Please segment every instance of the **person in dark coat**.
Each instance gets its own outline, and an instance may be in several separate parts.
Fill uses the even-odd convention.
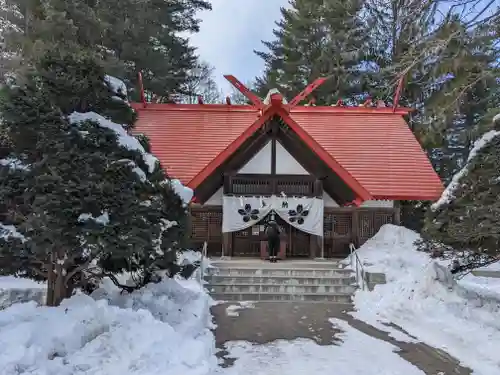
[[[265,232],[267,238],[269,254],[271,262],[276,262],[280,246],[280,237],[281,231],[279,226],[275,220],[271,219],[267,224]]]

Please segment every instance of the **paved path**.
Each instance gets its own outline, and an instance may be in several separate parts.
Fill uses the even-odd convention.
[[[350,326],[370,336],[390,343],[401,350],[397,353],[407,361],[411,363],[428,375],[471,375],[471,370],[460,366],[457,361],[445,353],[422,343],[408,343],[396,341],[387,334],[361,321],[355,319],[347,314],[350,306],[327,303],[306,303],[263,302],[255,304],[255,308],[244,308],[238,311],[239,316],[228,316],[226,310],[229,305],[237,305],[237,303],[227,303],[214,306],[212,310],[217,326],[215,333],[217,346],[220,350],[219,356],[225,360],[222,366],[231,366],[235,359],[228,358],[228,354],[224,349],[224,344],[229,341],[243,340],[259,344],[265,344],[280,339],[291,340],[299,338],[311,339],[320,345],[342,344],[340,340],[335,338],[337,332],[328,320],[330,318],[337,318],[348,322]]]

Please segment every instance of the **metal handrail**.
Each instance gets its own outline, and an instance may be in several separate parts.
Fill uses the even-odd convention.
[[[204,241],[204,243],[202,249],[199,269],[200,267],[199,274],[199,281],[200,285],[203,285],[203,281],[205,273],[205,263],[204,261],[207,256],[207,241]]]
[[[363,265],[357,253],[355,245],[351,242],[349,245],[350,252],[350,256],[351,268],[353,268],[353,259],[355,263],[354,267],[356,275],[356,282],[360,288],[364,291],[367,286],[365,271],[364,270]]]

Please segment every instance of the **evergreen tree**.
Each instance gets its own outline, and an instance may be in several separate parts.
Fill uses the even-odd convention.
[[[155,158],[145,151],[150,149],[143,138],[139,141],[128,134],[135,120],[135,114],[126,101],[126,88],[120,81],[104,74],[100,56],[80,43],[78,28],[59,12],[53,11],[51,21],[46,17],[29,34],[40,38],[23,42],[21,67],[14,76],[15,84],[4,87],[1,105],[2,118],[2,162],[0,166],[0,268],[3,273],[16,274],[48,281],[48,305],[57,305],[77,287],[86,287],[89,282],[108,276],[115,280],[112,274],[123,270],[133,272],[139,287],[150,281],[157,270],[164,269],[170,277],[182,270],[176,264],[177,252],[183,244],[186,214],[182,201]],[[67,40],[43,38],[44,26],[49,26],[68,36]]]
[[[454,273],[464,272],[490,263],[497,260],[500,255],[500,183],[498,166],[500,165],[500,116],[494,129],[487,132],[476,142],[465,166],[454,177],[440,200],[428,211],[422,236],[423,240],[418,243],[419,247],[423,250],[431,252],[435,256],[451,256],[457,259],[457,266],[453,269]]]
[[[290,100],[315,79],[321,76],[332,76],[329,80],[312,94],[318,104],[333,104],[339,99],[349,100],[366,92],[365,76],[362,68],[366,56],[368,35],[360,16],[362,0],[292,0],[290,9],[281,8],[282,18],[277,24],[278,29],[273,31],[277,40],[263,43],[270,52],[256,52],[264,61],[266,66],[264,76],[257,79],[256,88],[261,96],[265,96],[270,89],[276,88]]]

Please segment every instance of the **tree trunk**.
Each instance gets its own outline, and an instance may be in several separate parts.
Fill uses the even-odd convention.
[[[53,252],[50,258],[50,262],[48,271],[47,296],[47,306],[59,306],[63,299],[68,297],[68,289],[65,284],[65,275],[64,268],[63,264],[59,264],[58,259],[60,258],[57,254]]]
[[[55,278],[54,268],[55,262],[55,254],[52,253],[50,257],[50,258],[47,270],[47,288],[46,305],[49,306],[54,306],[53,302],[54,300]]]

